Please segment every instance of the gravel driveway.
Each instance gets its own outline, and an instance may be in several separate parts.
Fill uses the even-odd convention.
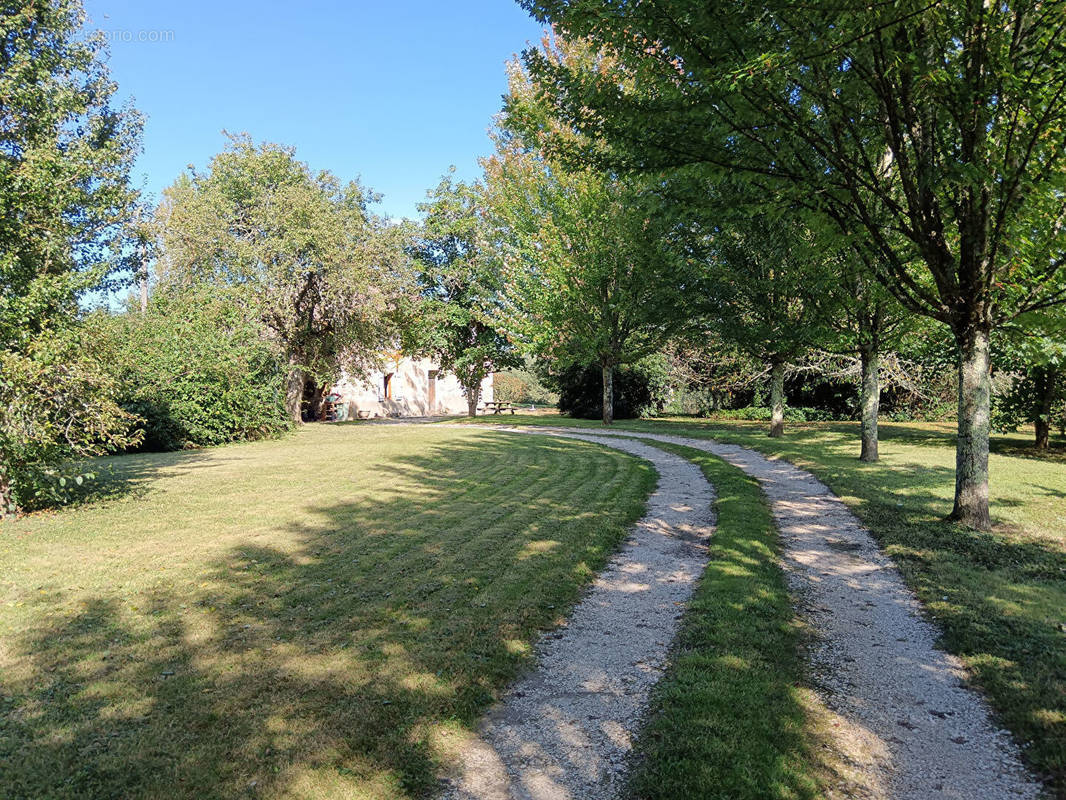
[[[661,675],[685,600],[690,596],[706,562],[704,542],[711,533],[713,491],[696,465],[635,440],[641,439],[683,445],[715,454],[758,480],[771,505],[783,544],[783,559],[798,612],[816,634],[810,656],[813,685],[824,706],[837,717],[833,747],[850,772],[829,796],[906,800],[1013,800],[1039,797],[1041,784],[1025,770],[1012,738],[994,723],[981,696],[965,686],[965,670],[956,658],[936,648],[938,633],[890,560],[845,505],[812,475],[785,461],[706,439],[617,431],[574,433],[572,429],[491,428],[580,439],[630,452],[652,463],[661,475],[645,516],[573,613],[568,625],[540,642],[537,668],[519,681],[486,718],[475,742],[465,748],[460,773],[443,794],[448,799],[580,800],[616,797],[625,783],[626,758],[653,685]]]
[[[615,797],[623,782],[625,762],[652,686],[660,677],[686,600],[690,597],[707,561],[706,539],[711,535],[713,491],[699,468],[685,460],[640,442],[566,433],[552,433],[617,448],[649,461],[659,473],[658,486],[649,499],[646,515],[633,527],[631,535],[571,614],[567,625],[546,635],[537,646],[537,668],[518,681],[483,722],[478,738],[463,753],[460,772],[442,796],[457,799],[591,800]]]
[[[747,449],[704,439],[613,431],[604,436],[624,436],[683,445],[713,453],[757,479],[768,498],[784,545],[784,563],[799,613],[816,633],[817,641],[810,655],[815,688],[826,706],[841,717],[839,750],[853,760],[864,794],[902,800],[954,799],[961,800],[1013,800],[1038,797],[1041,786],[1023,767],[1016,745],[1006,732],[994,724],[982,696],[964,685],[966,672],[957,658],[936,648],[939,632],[923,615],[917,599],[905,585],[896,567],[844,503],[809,473],[783,460],[774,460]]]

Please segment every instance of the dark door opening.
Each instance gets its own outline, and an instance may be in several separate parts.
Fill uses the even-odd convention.
[[[312,378],[308,378],[305,383],[301,406],[301,417],[304,422],[311,422],[321,419],[322,415],[322,407],[325,391],[325,387],[320,385]]]

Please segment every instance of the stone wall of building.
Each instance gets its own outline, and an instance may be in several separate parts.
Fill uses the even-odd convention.
[[[365,381],[344,379],[332,388],[348,405],[348,418],[396,417],[467,414],[466,398],[458,381],[453,375],[440,373],[438,368],[429,360],[402,358],[386,367],[384,371],[371,373]],[[493,400],[493,382],[491,375],[482,382],[481,403]]]

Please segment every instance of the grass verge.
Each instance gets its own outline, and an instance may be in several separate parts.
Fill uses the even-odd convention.
[[[500,689],[528,662],[536,633],[557,623],[642,512],[656,477],[650,467],[631,456],[579,442],[437,426],[310,426],[290,438],[187,453],[113,458],[126,494],[109,501],[0,524],[0,798],[400,798],[426,795],[455,746]]]
[[[884,424],[881,428],[881,462],[870,465],[858,461],[858,425],[835,423],[791,424],[782,439],[767,438],[764,424],[684,419],[618,422],[617,428],[708,438],[733,443],[788,460],[813,473],[848,504],[898,564],[905,579],[943,631],[941,646],[961,657],[1002,722],[1017,738],[1032,769],[1048,778],[1057,797],[1066,798],[1066,454],[1060,447],[1045,455],[1031,449],[1023,436],[995,436],[990,461],[993,532],[975,532],[944,521],[954,489],[954,436],[949,426],[933,424]],[[520,424],[598,426],[592,423],[557,417],[531,416],[512,420]]]
[[[814,742],[803,683],[802,633],[795,618],[784,573],[780,567],[778,535],[768,506],[756,481],[715,456],[693,449],[655,442],[656,446],[697,463],[716,490],[717,527],[710,544],[710,562],[686,611],[667,672],[654,690],[649,720],[637,743],[630,797],[648,800],[687,797],[728,800],[793,800],[820,797],[823,767]]]

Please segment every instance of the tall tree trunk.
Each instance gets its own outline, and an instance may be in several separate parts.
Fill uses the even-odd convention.
[[[609,365],[602,365],[602,420],[604,425],[612,425],[614,416],[613,387],[613,367]]]
[[[979,328],[971,328],[955,335],[959,346],[958,381],[958,427],[956,461],[956,478],[954,508],[949,518],[977,530],[988,530],[991,526],[989,507],[988,469],[990,422],[990,398],[991,390],[990,371],[989,330]]]
[[[771,364],[771,416],[769,437],[779,437],[783,435],[784,429],[784,389],[785,361],[774,359]]]
[[[289,361],[289,372],[286,384],[286,391],[285,404],[288,415],[293,422],[298,425],[302,423],[301,408],[306,381],[306,373],[298,363],[296,357],[291,357]]]
[[[464,387],[464,392],[467,398],[468,414],[469,417],[476,417],[477,408],[481,395],[481,381],[479,380],[471,386]]]
[[[861,447],[860,460],[867,462],[878,462],[878,425],[880,388],[879,377],[880,355],[875,345],[868,345],[860,349],[862,373],[860,392],[861,418]]]
[[[1039,369],[1039,375],[1036,383],[1038,394],[1034,418],[1035,432],[1035,445],[1038,450],[1049,450],[1050,442],[1051,416],[1059,370],[1053,366],[1047,366]]]

